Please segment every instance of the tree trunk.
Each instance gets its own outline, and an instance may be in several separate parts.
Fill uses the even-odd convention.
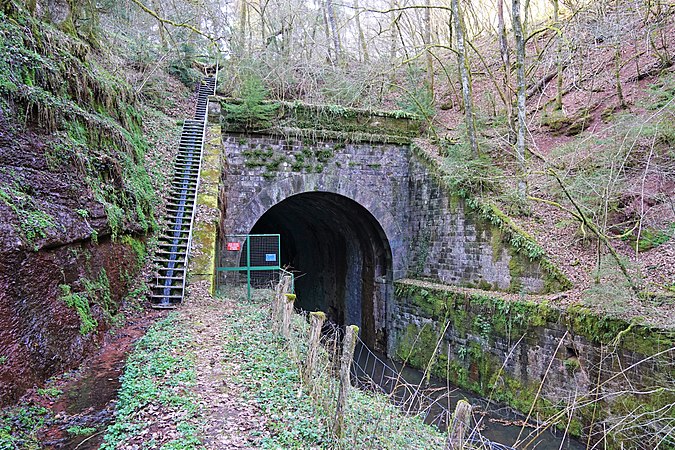
[[[168,48],[168,44],[166,34],[166,29],[163,22],[158,21],[158,30],[160,41],[162,51],[166,52]],[[162,10],[162,5],[161,1],[153,0],[151,4],[153,8],[157,13],[158,17],[164,17],[164,14]]]
[[[433,58],[430,47],[432,43],[431,4],[431,0],[426,0],[424,12],[424,31],[423,38],[426,49],[426,59],[427,71],[428,87],[433,99],[434,91],[434,71]]]
[[[503,79],[502,79],[504,95],[506,99],[505,104],[506,114],[509,127],[509,142],[514,143],[515,129],[512,104],[512,92],[510,83],[511,64],[504,18],[504,0],[498,0],[497,4],[498,28],[500,52],[503,68]]]
[[[239,48],[237,49],[240,54],[239,56],[243,56],[245,52],[246,46],[246,32],[248,20],[248,7],[247,0],[241,0],[240,5],[239,29],[239,33],[238,40]]]
[[[269,27],[267,23],[267,7],[269,2],[266,0],[259,0],[258,6],[260,17],[260,21],[261,43],[263,50],[268,46],[270,42],[271,36],[268,36],[267,30]],[[274,30],[271,31],[274,33]]]
[[[396,53],[397,32],[396,21],[398,20],[396,11],[391,11],[392,19],[390,25],[390,46],[389,50],[390,56],[390,61],[393,65],[393,62],[396,58],[397,51]],[[396,0],[391,0],[390,7],[392,10],[398,7]],[[392,74],[393,77],[393,71]]]
[[[472,97],[471,74],[467,59],[465,40],[465,31],[463,22],[458,3],[459,0],[452,0],[452,11],[455,23],[455,32],[457,40],[457,49],[458,61],[464,104],[467,135],[473,154],[478,156],[479,152],[473,107]]]
[[[369,55],[368,51],[367,44],[361,23],[360,18],[360,8],[358,0],[354,0],[354,9],[356,12],[355,17],[355,21],[357,29],[359,42],[361,49],[362,62],[369,63]]]
[[[328,62],[333,62],[336,58],[333,56],[332,47],[330,44],[331,36],[329,25],[328,14],[326,6],[321,8],[326,41],[327,52],[328,58]]]
[[[615,55],[614,59],[615,67],[615,80],[616,92],[619,105],[620,108],[624,108],[627,106],[624,98],[621,80],[621,73],[622,58],[621,43],[617,42],[615,46]]]
[[[328,23],[330,27],[330,31],[332,38],[334,49],[334,64],[339,64],[340,56],[340,44],[339,29],[338,31],[333,2],[333,0],[326,0],[325,5],[327,16]]]
[[[562,25],[559,18],[559,0],[552,0],[553,4],[554,24],[555,30],[557,34],[557,48],[556,65],[557,63],[556,74],[557,78],[556,83],[556,92],[555,109],[562,110],[563,78],[562,45],[563,47],[562,30]]]
[[[526,151],[526,104],[525,55],[525,49],[523,32],[520,12],[521,14],[520,0],[512,0],[512,7],[513,27],[515,40],[516,54],[517,80],[517,103],[518,129],[516,147],[516,158],[518,165],[518,194],[520,198],[524,200],[527,194],[525,153]]]

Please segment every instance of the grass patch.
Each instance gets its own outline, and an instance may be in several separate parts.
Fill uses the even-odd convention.
[[[310,397],[300,379],[298,361],[304,358],[308,328],[304,318],[296,315],[293,327],[294,336],[291,340],[292,346],[271,330],[267,300],[261,302],[243,302],[239,304],[240,311],[225,318],[227,331],[224,345],[228,360],[236,360],[240,371],[235,381],[247,385],[249,398],[255,400],[269,419],[267,423],[272,435],[262,438],[260,448],[266,449],[347,448],[370,449],[419,449],[444,448],[445,435],[434,428],[423,424],[421,418],[405,416],[382,396],[351,389],[345,420],[345,436],[341,441],[332,435],[331,428],[338,383],[331,375],[328,370],[321,374]]]
[[[176,314],[173,314],[152,326],[146,334],[136,345],[132,354],[128,358],[119,393],[115,422],[107,429],[101,449],[108,450],[143,443],[143,448],[153,448],[142,433],[148,426],[148,421],[161,417],[165,425],[169,423],[176,431],[176,436],[169,441],[161,443],[163,449],[194,449],[201,448],[201,442],[198,437],[198,430],[202,425],[199,418],[200,410],[195,396],[190,390],[194,385],[195,378],[193,354],[185,349],[191,338],[178,319]]]

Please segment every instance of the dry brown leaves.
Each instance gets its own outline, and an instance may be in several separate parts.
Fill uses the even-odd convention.
[[[215,299],[208,293],[208,285],[204,282],[198,282],[190,285],[188,294],[181,311],[182,318],[193,337],[191,348],[195,355],[196,384],[193,389],[198,398],[205,417],[206,426],[202,438],[207,449],[250,449],[259,448],[258,441],[267,434],[265,416],[253,401],[245,399],[243,394],[246,387],[232,381],[233,375],[238,369],[237,364],[226,361],[222,343],[223,329],[223,317],[233,313],[234,305],[232,301]]]

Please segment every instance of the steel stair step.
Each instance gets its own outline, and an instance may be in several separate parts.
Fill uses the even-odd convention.
[[[176,230],[180,233],[188,233],[191,231],[187,230]],[[158,238],[174,238],[168,235],[162,235]],[[169,230],[168,232],[174,232],[173,230]]]
[[[180,277],[176,277],[160,276],[159,276],[154,277],[157,279],[170,280],[182,280],[185,278],[181,276]]]
[[[167,271],[172,270],[175,272],[184,272],[185,269],[184,268],[172,269],[167,268],[163,268],[159,270],[169,272]],[[160,274],[159,277],[165,277],[169,275],[166,275]],[[181,276],[177,276],[181,279],[183,278],[182,274]]]
[[[163,284],[158,284],[150,286],[150,289],[154,291],[157,290],[163,290],[167,288],[171,290],[178,290],[178,289],[182,290],[184,288],[183,287],[182,283],[178,284],[172,284],[166,285],[166,283],[161,283]],[[176,280],[164,280],[167,282],[175,283]],[[181,279],[182,281],[182,276]]]
[[[189,238],[190,237],[185,237],[177,236],[179,237],[174,236],[170,236],[166,235],[167,236],[162,235],[164,236],[160,236],[159,239],[163,239],[178,240],[188,240]]]
[[[177,258],[173,260],[169,258],[167,258],[167,262],[176,262],[183,259],[184,258],[186,253],[184,249],[173,251],[169,251],[161,249],[160,249],[155,252],[156,255],[163,255],[174,256]]]
[[[169,244],[161,244],[160,243],[159,248],[171,248],[175,247],[178,249],[183,248],[187,248],[187,244],[173,244],[167,243]],[[177,249],[176,251],[178,251]]]

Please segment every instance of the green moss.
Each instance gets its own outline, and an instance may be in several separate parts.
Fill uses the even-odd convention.
[[[53,139],[44,155],[47,166],[52,170],[70,169],[79,174],[105,209],[113,235],[117,236],[131,223],[139,224],[147,230],[155,227],[154,208],[157,198],[143,165],[143,156],[147,147],[142,134],[141,117],[135,92],[123,78],[118,78],[102,67],[90,53],[86,43],[26,14],[20,9],[14,9],[11,18],[0,12],[0,95],[7,96],[8,114],[15,122],[29,122],[51,135]],[[48,218],[42,215],[30,221],[44,224]]]
[[[120,244],[128,245],[133,251],[135,256],[136,264],[136,270],[140,270],[144,262],[147,255],[147,251],[145,242],[130,235],[124,235],[120,240]]]
[[[410,365],[410,366],[423,369],[427,367],[434,356],[434,352],[438,338],[438,334],[431,324],[426,324],[421,327],[411,324],[406,327],[405,333],[399,339],[396,349],[396,357]]]
[[[118,305],[113,300],[108,277],[105,269],[101,269],[99,276],[92,280],[85,278],[80,280],[85,290],[88,299],[92,302],[100,306],[107,320],[111,320],[118,311]]]
[[[407,361],[409,365],[423,369],[429,367],[433,374],[496,401],[504,402],[525,413],[534,405],[533,413],[542,418],[562,417],[554,426],[564,430],[569,425],[569,433],[578,436],[584,425],[595,419],[595,423],[615,417],[634,416],[636,411],[640,412],[640,420],[645,427],[657,417],[672,413],[675,403],[675,394],[670,389],[654,388],[621,392],[598,401],[588,402],[583,398],[576,398],[575,414],[570,420],[566,414],[557,415],[569,409],[563,401],[553,402],[539,395],[539,381],[524,382],[500,370],[503,362],[489,352],[483,343],[497,339],[506,340],[525,336],[526,340],[540,336],[537,327],[559,328],[562,323],[572,335],[580,335],[593,342],[614,348],[621,354],[625,352],[635,353],[637,358],[654,358],[654,363],[669,361],[670,355],[657,355],[675,346],[675,333],[663,330],[655,330],[636,324],[630,324],[621,319],[602,316],[575,305],[562,311],[545,301],[537,302],[526,300],[510,301],[488,293],[467,293],[441,286],[435,287],[427,283],[397,282],[395,288],[398,299],[420,308],[420,316],[432,321],[421,326],[410,324],[398,338],[394,351],[396,358]],[[453,349],[457,359],[448,361],[446,354],[434,355],[440,330],[448,322],[453,334],[467,341],[462,347]],[[569,357],[560,363],[571,375],[582,367],[577,357]],[[655,379],[646,382],[656,386],[669,386],[669,379]],[[626,437],[622,435],[609,439],[617,442]],[[594,403],[600,408],[593,412]]]
[[[483,223],[475,223],[477,229],[490,230],[491,233],[500,232],[501,245],[496,239],[491,236],[491,244],[493,251],[493,255],[501,255],[501,246],[505,244],[509,245],[521,258],[519,263],[514,261],[513,269],[517,273],[523,271],[517,265],[524,267],[525,264],[538,263],[543,272],[544,280],[544,293],[555,292],[573,287],[571,281],[554,265],[547,259],[544,250],[533,237],[515,223],[509,216],[505,214],[495,205],[476,195],[464,188],[455,188],[447,182],[447,175],[437,162],[429,157],[424,150],[413,143],[411,147],[413,153],[421,162],[425,164],[436,181],[447,190],[451,198],[456,198],[450,202],[458,205],[462,203],[470,210],[476,213]],[[516,279],[510,290],[518,292],[521,288],[520,282]]]
[[[54,230],[62,227],[57,224],[55,219],[49,214],[39,209],[38,205],[35,199],[20,185],[18,181],[11,184],[4,182],[0,183],[0,200],[11,209],[16,216],[19,222],[19,228],[20,234],[25,243],[31,246],[34,250],[38,249],[35,241],[46,237],[49,230]]]
[[[278,108],[275,118],[265,131],[272,133],[292,134],[288,131],[294,129],[293,133],[315,139],[319,137],[355,141],[391,142],[404,140],[407,144],[411,138],[419,136],[422,120],[418,116],[401,111],[378,111],[347,108],[337,105],[313,105],[295,101],[297,102],[263,102],[262,105]],[[228,99],[222,98],[221,103],[225,112],[244,103],[242,99]],[[242,127],[234,123],[228,122],[226,117],[226,128],[230,131],[242,131]]]
[[[61,293],[61,300],[70,308],[74,308],[80,319],[80,334],[84,336],[95,330],[98,326],[98,322],[93,318],[87,296],[79,293],[73,293],[70,286],[65,284],[59,286]]]

